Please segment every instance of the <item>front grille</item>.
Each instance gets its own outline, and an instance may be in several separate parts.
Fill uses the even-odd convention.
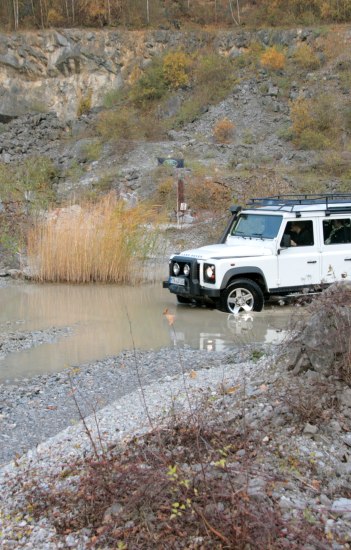
[[[180,271],[178,276],[184,276],[184,267],[186,264],[190,266],[190,274],[186,278],[192,281],[198,281],[200,274],[200,267],[198,263],[195,259],[190,259],[182,257],[175,257],[171,260],[170,267],[170,275],[174,277],[173,268],[174,263],[178,263],[179,267],[180,267]]]

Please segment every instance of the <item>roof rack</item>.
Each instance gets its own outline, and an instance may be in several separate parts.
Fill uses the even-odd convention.
[[[312,205],[316,204],[325,205],[326,210],[332,211],[335,204],[351,203],[351,193],[331,193],[329,194],[292,194],[276,195],[267,197],[253,198],[248,202],[248,206],[258,207],[267,206],[276,206],[282,209],[289,207],[292,212],[296,206],[303,205]]]

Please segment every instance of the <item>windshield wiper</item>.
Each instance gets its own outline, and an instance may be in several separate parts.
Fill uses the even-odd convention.
[[[249,237],[241,231],[236,231],[235,233],[230,236],[234,237],[238,237],[247,238]]]

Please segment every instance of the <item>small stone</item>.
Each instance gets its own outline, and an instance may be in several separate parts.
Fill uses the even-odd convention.
[[[318,427],[309,423],[307,423],[304,428],[303,432],[308,435],[313,435],[317,433],[318,431]]]
[[[335,500],[332,505],[331,510],[334,513],[342,515],[343,514],[351,513],[351,499],[344,498],[340,498],[340,499]]]

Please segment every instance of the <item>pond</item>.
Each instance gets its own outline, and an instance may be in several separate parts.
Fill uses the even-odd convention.
[[[0,360],[0,381],[61,371],[68,366],[75,366],[85,362],[102,359],[128,349],[159,349],[163,347],[188,345],[193,348],[211,351],[218,350],[232,350],[238,346],[250,343],[277,342],[283,338],[291,316],[291,307],[267,307],[263,312],[236,316],[205,308],[177,305],[175,297],[162,287],[160,283],[136,287],[125,287],[110,285],[79,285],[15,283],[0,287],[0,334],[25,334],[35,331],[50,331],[53,327],[67,329],[65,333],[57,335],[54,341],[45,341],[31,348],[12,352]],[[164,313],[166,309],[175,316],[174,324],[170,327]]]

